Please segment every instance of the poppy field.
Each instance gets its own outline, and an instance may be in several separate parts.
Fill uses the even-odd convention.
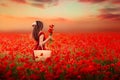
[[[49,41],[46,45],[46,47],[52,51],[52,56],[48,58],[44,61],[41,61],[37,62],[33,60],[33,49],[35,45],[35,41],[30,37],[30,33],[0,33],[0,80],[120,80],[120,33],[118,32],[91,32],[71,33],[57,33],[57,32],[53,34],[53,40],[50,44]]]

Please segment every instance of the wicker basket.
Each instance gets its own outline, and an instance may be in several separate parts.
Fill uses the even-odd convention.
[[[34,50],[35,61],[43,61],[47,59],[47,58],[51,56],[51,50]]]

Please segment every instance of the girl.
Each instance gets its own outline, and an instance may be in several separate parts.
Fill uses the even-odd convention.
[[[45,36],[44,32],[42,32],[43,27],[43,23],[41,21],[37,21],[32,24],[33,30],[32,35],[35,41],[36,41],[36,45],[34,49],[35,50],[45,50],[46,48],[45,47],[45,43],[52,38],[51,37],[50,35],[48,38],[45,38]]]

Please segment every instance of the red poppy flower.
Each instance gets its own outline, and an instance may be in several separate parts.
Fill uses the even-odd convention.
[[[48,31],[51,35],[53,33],[53,29],[50,28]]]
[[[52,35],[54,28],[53,30],[54,26],[53,24],[51,25],[49,25],[49,27],[48,31],[50,34],[51,35]]]
[[[40,56],[43,56],[43,53],[41,53]]]

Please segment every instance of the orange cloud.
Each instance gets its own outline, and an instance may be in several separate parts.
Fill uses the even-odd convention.
[[[100,18],[109,20],[116,21],[120,21],[120,14],[117,14],[108,13],[104,14],[101,14],[97,17],[101,17]]]
[[[112,0],[112,3],[116,4],[120,4],[120,0]]]
[[[49,3],[59,1],[57,0],[34,0],[32,1],[39,2]]]
[[[114,21],[120,21],[120,7],[106,7],[108,8],[104,7],[106,8],[100,9],[100,15],[97,17],[101,17],[100,18]]]
[[[0,31],[30,31],[32,22],[37,19],[33,17],[18,17],[6,15],[0,15],[0,20],[1,24]]]
[[[26,0],[10,0],[13,2],[25,4],[27,3]]]
[[[105,12],[120,12],[120,7],[106,7],[108,8],[100,9],[100,11],[104,13]]]
[[[8,5],[4,3],[0,3],[0,6],[4,7],[8,7]]]
[[[31,5],[37,7],[41,8],[45,8],[46,6],[46,4],[50,6],[57,6],[58,5],[58,1],[60,0],[32,0],[34,1],[30,3]]]
[[[30,5],[41,8],[45,8],[45,5],[40,3],[31,3]]]
[[[25,0],[12,0],[10,1],[15,2],[19,4],[24,4],[29,5],[40,8],[45,8],[46,6],[46,4],[50,6],[57,6],[58,5],[58,1],[60,0],[33,0],[29,1]]]
[[[71,21],[65,18],[59,17],[57,18],[51,19],[49,20],[61,22],[62,20],[62,22],[66,22]]]
[[[44,18],[43,20],[43,18],[29,17],[19,17],[7,15],[0,15],[0,18],[1,26],[0,30],[6,31],[17,30],[17,31],[20,30],[26,31],[24,30],[28,31],[27,30],[31,31],[32,27],[31,26],[34,21],[39,20],[43,22],[45,27],[45,31],[47,29],[46,25],[47,26],[51,24],[55,24],[56,27],[57,25],[56,30],[59,30],[64,29],[65,26],[65,25],[69,25],[70,21],[69,23],[70,20],[64,18],[58,17],[60,18],[48,18],[50,19]],[[63,23],[61,26],[61,21]],[[64,26],[64,27],[60,27],[63,26]]]
[[[108,0],[77,0],[80,2],[91,3],[98,3],[103,2]]]

